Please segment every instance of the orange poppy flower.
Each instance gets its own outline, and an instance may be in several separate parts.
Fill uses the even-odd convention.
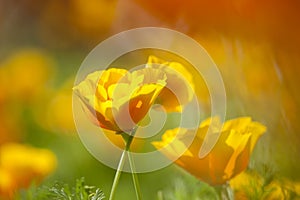
[[[218,118],[208,119],[202,122],[199,127],[196,135],[192,143],[189,147],[184,144],[184,140],[188,137],[194,137],[194,131],[182,128],[177,128],[166,131],[162,138],[162,141],[152,143],[158,149],[165,147],[162,151],[167,157],[171,158],[178,157],[178,152],[185,152],[174,162],[201,180],[213,185],[223,184],[225,182],[246,169],[252,151],[259,137],[266,131],[266,127],[257,122],[253,122],[248,116],[227,121],[223,124],[220,137],[210,153],[204,158],[200,159],[198,155],[208,130],[214,131],[218,129],[209,129],[210,124],[219,123]]]

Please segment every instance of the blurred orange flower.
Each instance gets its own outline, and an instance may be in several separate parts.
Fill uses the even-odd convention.
[[[22,138],[24,132],[22,128],[22,121],[16,116],[10,112],[7,111],[2,109],[0,105],[0,145],[4,144],[5,143],[15,141],[13,142],[20,140],[20,138]]]
[[[54,154],[50,151],[45,149],[40,149],[25,145],[14,143],[8,143],[1,146],[0,147],[0,197],[2,196],[6,198],[12,198],[14,193],[18,189],[27,187],[34,181],[39,182],[56,168],[56,158]]]
[[[147,67],[163,70],[166,74],[167,78],[166,85],[158,96],[156,102],[164,106],[165,109],[169,112],[182,112],[182,106],[192,100],[193,96],[193,78],[189,71],[181,63],[175,62],[169,62],[152,55],[148,57]]]
[[[176,0],[166,0],[162,2],[158,0],[149,1],[145,0],[136,0],[134,1],[144,9],[162,21],[179,29],[189,28],[189,32],[211,32],[214,30],[228,35],[248,37],[250,39],[259,39],[261,38],[269,41],[282,42],[292,46],[294,41],[299,42],[297,36],[300,30],[298,26],[296,26],[299,15],[298,11],[300,6],[299,2],[295,1],[266,0],[264,2],[256,0],[244,0],[240,1],[232,0],[205,1],[191,0],[184,1]],[[179,22],[183,22],[183,27],[179,27]]]
[[[82,101],[84,106],[84,109],[94,123],[105,129],[112,130],[117,132],[130,131],[143,119],[154,102],[156,98],[165,85],[166,77],[162,71],[155,69],[148,68],[135,71],[131,73],[123,69],[112,68],[104,71],[97,71],[88,75],[85,80],[74,87],[74,91]]]
[[[208,130],[217,131],[219,129],[209,129],[210,125],[214,126],[215,123],[220,123],[218,118],[207,119],[200,124],[193,142],[189,147],[185,145],[184,140],[189,137],[193,137],[194,131],[183,128],[177,128],[166,131],[162,138],[162,141],[154,142],[152,143],[157,149],[164,148],[162,151],[167,157],[171,158],[178,157],[178,152],[185,152],[174,162],[201,180],[213,185],[223,184],[228,180],[232,178],[246,169],[252,151],[259,137],[266,131],[266,127],[257,122],[253,122],[248,116],[227,121],[223,125],[220,137],[211,152],[205,157],[201,159],[198,156],[201,147]]]
[[[105,34],[110,30],[115,16],[115,10],[117,1],[113,0],[109,1],[103,0],[92,0],[87,3],[83,0],[73,0],[69,2],[70,6],[69,13],[69,18],[72,23],[71,25],[75,26],[80,33],[87,38],[92,38],[99,39],[101,35]]]

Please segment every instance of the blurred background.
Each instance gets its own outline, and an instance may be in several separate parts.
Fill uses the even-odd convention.
[[[254,0],[215,0],[211,1],[193,0],[182,1],[178,0],[89,0],[43,0],[0,0],[0,195],[9,196],[12,189],[27,188],[33,180],[46,184],[56,180],[72,183],[76,178],[85,177],[87,183],[102,188],[108,197],[115,171],[105,166],[92,157],[84,147],[77,135],[72,116],[72,89],[76,73],[85,57],[97,44],[115,33],[137,27],[151,26],[166,27],[185,33],[200,43],[208,52],[216,63],[223,76],[227,94],[227,119],[242,116],[249,116],[267,126],[268,132],[261,139],[256,148],[249,167],[254,169],[265,164],[279,175],[294,181],[300,181],[300,119],[296,116],[300,111],[299,77],[300,73],[300,2],[296,0],[268,0],[262,1]],[[176,178],[186,175],[173,166],[158,171],[140,175],[141,186],[145,199],[156,199],[158,191],[170,187]],[[116,195],[117,199],[134,199],[134,192],[130,174],[123,174]]]

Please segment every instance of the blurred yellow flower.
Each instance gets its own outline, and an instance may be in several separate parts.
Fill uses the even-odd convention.
[[[7,58],[2,64],[3,69],[1,69],[0,75],[2,80],[0,84],[5,84],[6,90],[11,97],[15,97],[19,99],[26,100],[31,100],[39,94],[45,89],[46,82],[50,80],[53,64],[53,60],[47,55],[41,51],[36,49],[23,49],[16,52]]]
[[[185,66],[178,62],[169,62],[152,55],[148,57],[147,67],[157,69],[163,70],[166,74],[167,78],[166,85],[158,96],[156,102],[159,104],[163,105],[165,109],[169,112],[182,112],[182,105],[186,104],[193,99],[193,90],[194,86],[193,82],[193,78],[192,76]]]
[[[40,149],[25,145],[14,143],[8,143],[1,146],[0,147],[0,197],[3,196],[7,198],[11,198],[15,191],[21,188],[27,187],[34,181],[39,182],[46,176],[52,172],[56,167],[56,158],[54,154],[50,151],[45,149]]]
[[[295,199],[290,196],[300,197],[300,190],[297,191],[297,186],[299,186],[299,183],[293,182],[286,180],[277,179],[274,177],[269,178],[265,178],[260,175],[256,172],[252,170],[248,170],[250,171],[245,171],[231,180],[230,181],[230,185],[234,192],[235,199],[240,199],[249,200],[254,199],[271,200],[276,199],[280,200],[289,199]]]
[[[48,125],[52,128],[57,129],[56,131],[60,131],[66,133],[74,133],[75,131],[75,127],[72,114],[72,106],[71,108],[72,102],[72,91],[66,92],[61,91],[57,93],[49,104],[47,108],[47,117],[46,115]]]
[[[166,77],[164,73],[160,70],[148,68],[135,71],[131,73],[123,69],[112,68],[104,71],[97,71],[88,75],[86,79],[73,88],[75,93],[79,96],[83,103],[84,109],[94,123],[102,128],[118,132],[130,131],[143,119],[154,102],[156,98],[165,85]]]
[[[48,97],[45,98],[45,101],[43,101],[39,104],[39,108],[35,110],[35,114],[36,122],[40,124],[43,127],[49,130],[60,133],[71,134],[71,135],[76,133],[76,130],[72,113],[72,87],[74,83],[74,78],[72,77],[66,80],[61,86],[52,91],[48,93]],[[45,118],[45,121],[40,121],[41,117]]]
[[[217,131],[219,129],[209,129],[210,125],[214,126],[215,123],[220,123],[218,118],[210,118],[202,122],[199,127],[192,143],[189,147],[185,145],[184,140],[189,137],[193,137],[194,131],[183,128],[177,128],[166,131],[162,138],[162,141],[152,143],[158,149],[165,148],[160,151],[170,158],[178,157],[178,152],[185,152],[174,162],[201,180],[213,185],[223,184],[228,180],[245,170],[248,164],[250,155],[259,137],[266,131],[266,127],[257,122],[253,122],[248,116],[227,121],[223,124],[220,137],[210,153],[205,157],[201,159],[198,156],[201,147],[208,130]]]

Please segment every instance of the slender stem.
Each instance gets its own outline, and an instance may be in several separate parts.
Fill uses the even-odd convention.
[[[124,160],[125,156],[125,151],[126,153],[125,149],[122,153],[118,166],[114,179],[110,195],[109,200],[113,200],[113,199],[115,192],[117,184],[118,184],[121,173],[121,171],[123,167],[125,159]]]
[[[137,200],[141,200],[142,199],[141,195],[141,191],[139,185],[138,177],[136,173],[135,172],[135,165],[133,160],[132,155],[130,152],[130,147],[128,147],[128,153],[127,151],[129,162],[130,168],[133,180],[133,182],[135,190]],[[134,128],[129,136],[126,134],[122,134],[123,138],[125,141],[131,139],[131,140],[133,139],[136,132],[136,128],[135,130]]]
[[[135,166],[133,161],[132,156],[130,152],[128,152],[129,163],[131,170],[131,172],[133,180],[135,191],[137,199],[137,200],[141,200],[142,199],[141,195],[141,191],[140,190],[138,178],[136,173],[135,172]]]
[[[219,197],[223,200],[233,200],[234,198],[233,192],[228,183],[226,183],[222,185],[217,187],[218,188],[216,188],[219,194]]]
[[[129,149],[132,142],[134,136],[132,135],[130,135],[127,140],[126,143],[125,149],[124,149],[120,158],[120,159],[116,173],[114,179],[110,195],[109,200],[113,200],[113,199],[117,185],[119,181],[120,176],[125,162],[125,155]],[[123,133],[122,135],[124,135]]]
[[[230,200],[234,200],[234,195],[233,191],[228,182],[226,184],[226,188],[227,194]]]

